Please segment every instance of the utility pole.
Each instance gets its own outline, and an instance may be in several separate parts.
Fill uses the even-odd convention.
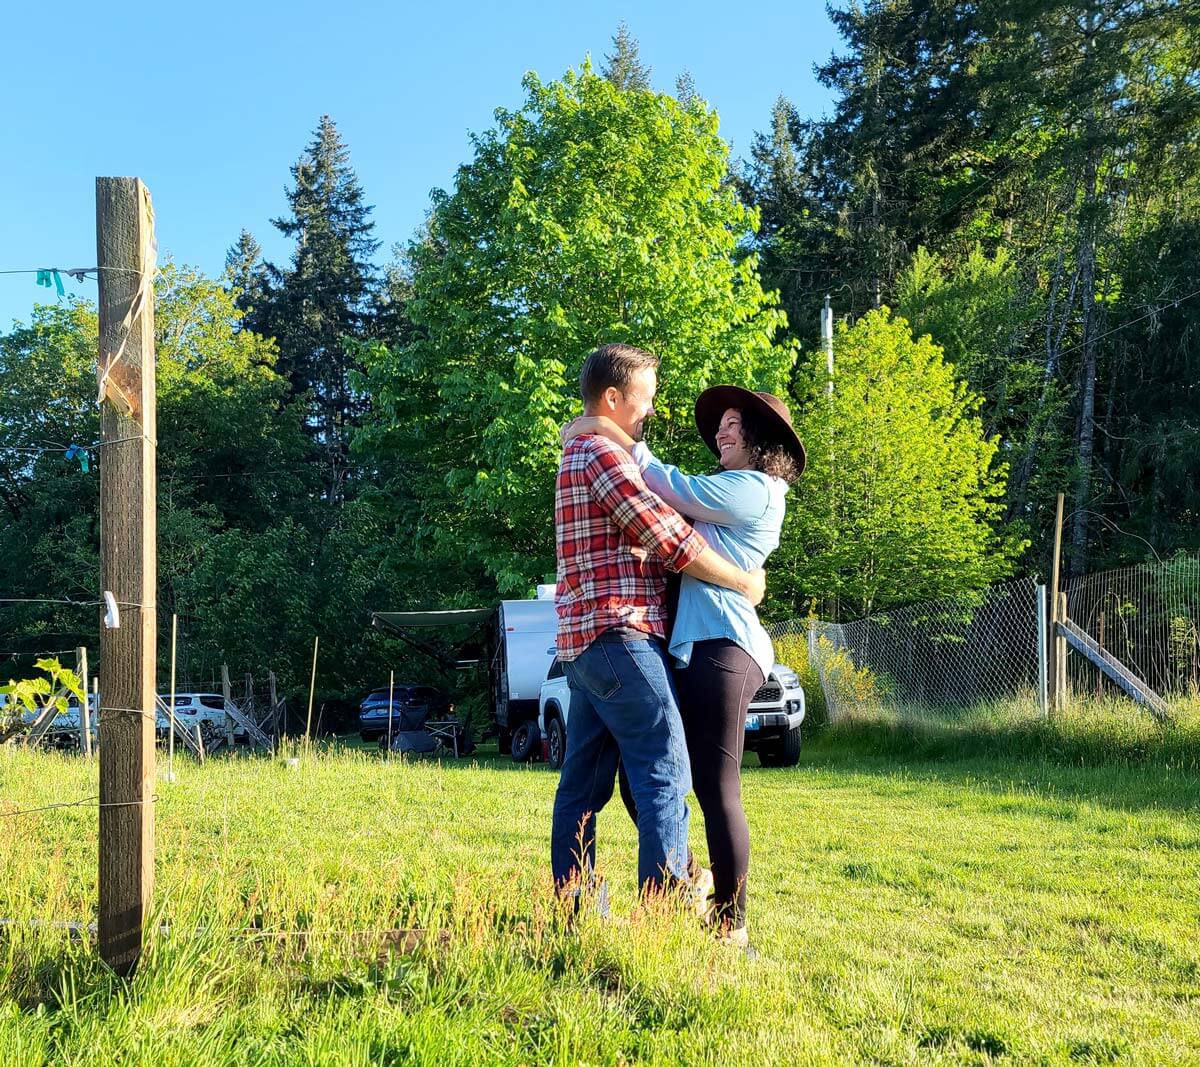
[[[832,419],[833,409],[834,375],[833,326],[833,314],[830,295],[826,293],[821,315],[820,330],[821,345],[825,355],[827,376],[825,392],[830,418],[828,429],[829,478],[827,488],[827,496],[829,504],[829,534],[831,546],[837,539],[836,459],[834,453],[834,431]],[[839,617],[839,607],[836,598],[829,598],[826,602],[826,613],[831,621],[836,621]]]
[[[827,380],[826,385],[826,397],[831,398],[833,394],[834,370],[833,331],[833,316],[830,297],[827,293],[824,299],[824,304],[821,317],[821,343],[826,359]]]
[[[153,277],[156,258],[153,207],[148,189],[136,178],[96,178],[96,207],[99,296],[100,514],[101,586],[113,603],[100,634],[101,677],[100,746],[98,937],[101,958],[120,975],[131,975],[140,957],[153,892],[156,687],[156,414]]]

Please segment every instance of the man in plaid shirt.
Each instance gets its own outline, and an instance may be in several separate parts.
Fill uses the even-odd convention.
[[[638,877],[642,888],[687,881],[689,760],[666,652],[666,583],[668,569],[741,592],[757,605],[764,592],[763,571],[746,573],[719,556],[689,524],[647,489],[634,458],[606,438],[582,434],[566,446],[556,484],[558,654],[571,689],[566,752],[555,802],[551,846],[552,871],[559,893],[576,893],[593,879],[596,815],[611,797],[619,761],[624,765],[637,806],[639,842]],[[586,414],[605,414],[639,441],[657,389],[657,358],[633,346],[609,344],[588,355],[580,376]]]

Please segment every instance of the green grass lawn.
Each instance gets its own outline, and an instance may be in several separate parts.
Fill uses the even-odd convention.
[[[98,963],[92,946],[51,925],[17,922],[0,929],[0,1064],[738,1063],[1200,1062],[1200,775],[1167,762],[1074,767],[1053,760],[884,748],[862,729],[824,735],[793,770],[747,769],[744,781],[752,832],[751,931],[761,956],[750,962],[715,944],[680,915],[660,911],[567,930],[549,903],[548,834],[556,775],[498,759],[384,765],[374,753],[342,750],[308,758],[298,771],[266,759],[177,761],[178,782],[157,787],[157,921],[166,923],[131,984],[117,980]],[[80,807],[0,820],[0,916],[18,920],[91,920],[95,912],[95,811]],[[78,758],[0,750],[0,810],[95,793],[96,769]],[[600,860],[620,915],[634,910],[635,835],[618,803],[600,822]],[[438,931],[404,951],[387,951],[380,930]],[[704,853],[702,822],[696,812],[692,843]]]

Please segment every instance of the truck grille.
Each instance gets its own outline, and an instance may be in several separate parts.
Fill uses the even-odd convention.
[[[752,699],[751,703],[758,703],[777,702],[782,699],[783,693],[782,689],[779,685],[772,683],[768,683],[757,690]]]

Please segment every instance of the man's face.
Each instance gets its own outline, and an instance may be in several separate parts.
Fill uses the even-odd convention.
[[[611,387],[605,391],[602,405],[604,413],[615,422],[636,441],[643,441],[646,420],[655,413],[653,404],[657,389],[657,374],[655,369],[647,367],[635,371],[624,392]]]

